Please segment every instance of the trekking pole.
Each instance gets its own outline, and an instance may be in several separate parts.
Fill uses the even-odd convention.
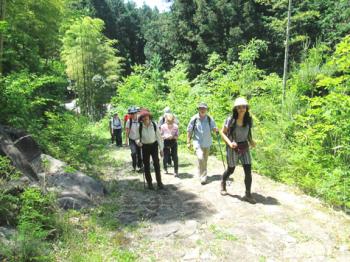
[[[226,168],[223,154],[221,145],[220,141],[220,137],[218,132],[216,133],[217,135],[217,139],[220,151],[223,164],[224,167],[224,171],[226,171]]]
[[[146,189],[145,180],[145,170],[143,166],[142,171],[143,177],[143,181],[144,191]],[[143,158],[142,147],[140,147],[140,153],[142,162],[143,160]]]

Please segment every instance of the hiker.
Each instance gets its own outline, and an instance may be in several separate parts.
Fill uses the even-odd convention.
[[[130,116],[129,112],[131,109],[131,107],[129,107],[127,112],[128,113],[124,115],[124,130],[126,130],[126,125],[127,121],[131,118],[131,114]]]
[[[164,147],[157,124],[153,120],[152,122],[152,117],[149,111],[143,110],[140,116],[139,134],[139,138],[137,141],[138,146],[141,148],[144,167],[144,172],[148,187],[150,190],[154,190],[150,169],[150,158],[152,155],[153,164],[155,172],[158,189],[164,189],[164,185],[162,184],[160,168],[159,154],[158,147],[161,155],[163,158],[163,149]]]
[[[179,125],[179,122],[177,118],[172,112],[170,108],[171,107],[166,106],[168,107],[165,107],[163,111],[165,113],[159,118],[158,125],[160,128],[164,123],[165,125],[165,119],[168,114],[172,114],[174,117],[174,123],[177,125]]]
[[[164,112],[162,116],[159,119],[158,123],[159,129],[164,123],[165,125],[165,119],[167,115],[172,114],[174,116],[174,123],[178,126],[179,126],[179,122],[176,116],[173,114],[172,113],[170,107],[168,107],[168,106],[164,108],[163,112]],[[167,163],[170,167],[172,164],[172,159],[173,161],[171,154],[170,157],[167,158]]]
[[[136,166],[139,168],[138,172],[142,171],[142,167],[141,150],[137,145],[135,140],[139,139],[139,135],[138,128],[139,130],[138,114],[137,116],[138,111],[136,107],[132,107],[128,110],[128,114],[131,115],[126,124],[126,145],[129,141],[129,146],[131,151],[132,163],[133,171],[136,171]]]
[[[195,150],[198,160],[198,169],[200,181],[202,185],[206,184],[207,180],[207,164],[209,153],[210,148],[212,144],[212,139],[211,132],[213,131],[218,132],[214,119],[207,115],[208,109],[207,104],[202,102],[198,106],[198,113],[193,116],[190,121],[187,128],[187,145],[190,150],[191,146],[191,140],[193,136],[193,147]]]
[[[162,137],[164,141],[164,149],[163,166],[166,174],[167,172],[168,174],[167,165],[170,157],[173,157],[172,158],[174,162],[174,177],[178,177],[178,155],[177,150],[178,146],[177,142],[178,136],[178,126],[175,122],[175,118],[173,114],[167,114],[165,117],[165,123],[161,126],[160,131]]]
[[[252,164],[249,146],[255,147],[255,143],[252,138],[251,127],[252,129],[252,118],[249,112],[249,106],[247,100],[243,98],[237,98],[234,103],[234,106],[232,111],[232,115],[227,118],[221,133],[222,137],[226,143],[226,147],[228,168],[223,174],[221,184],[221,195],[227,195],[226,186],[226,182],[231,174],[234,172],[235,168],[240,161],[243,166],[245,177],[245,189],[246,187],[245,195],[243,199],[255,205],[256,201],[252,196],[251,193],[252,176],[251,169],[251,164]]]
[[[110,127],[111,139],[113,145],[115,139],[116,142],[116,145],[119,147],[123,146],[122,145],[122,123],[118,115],[118,113],[114,113],[113,117],[111,118],[109,126]]]

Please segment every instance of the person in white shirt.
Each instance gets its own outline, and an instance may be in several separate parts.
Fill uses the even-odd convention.
[[[145,177],[147,182],[148,187],[150,190],[154,190],[150,169],[150,158],[152,155],[153,164],[155,172],[158,189],[165,189],[161,179],[160,165],[159,154],[163,157],[163,151],[164,145],[160,133],[159,129],[156,123],[152,121],[150,112],[145,111],[140,115],[139,138],[136,143],[141,147],[143,160]]]
[[[116,141],[116,145],[119,147],[123,146],[122,145],[122,123],[118,115],[118,113],[115,113],[111,119],[110,122],[110,129],[112,145],[114,143],[114,139]]]
[[[126,145],[128,141],[131,152],[133,170],[136,171],[136,165],[139,169],[139,171],[142,171],[142,164],[141,151],[140,147],[137,146],[136,141],[139,137],[139,129],[138,114],[137,116],[138,110],[134,107],[133,107],[128,110],[128,114],[130,114],[131,118],[129,118],[125,126],[126,132]]]

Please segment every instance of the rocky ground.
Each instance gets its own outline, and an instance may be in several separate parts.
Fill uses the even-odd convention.
[[[236,170],[228,190],[230,194],[224,197],[220,195],[220,177],[223,170],[222,162],[210,156],[209,172],[210,177],[207,185],[201,185],[196,175],[196,160],[194,155],[184,153],[180,155],[180,177],[175,179],[172,174],[162,175],[166,190],[150,191],[143,188],[143,175],[131,172],[129,150],[110,147],[111,154],[121,165],[117,170],[110,167],[104,178],[106,184],[117,180],[115,189],[118,193],[112,201],[118,202],[119,209],[114,216],[125,226],[135,225],[138,229],[123,235],[122,245],[137,253],[140,261],[350,261],[350,217],[342,212],[327,207],[319,200],[303,194],[295,188],[278,183],[257,174],[253,174],[253,195],[258,203],[253,205],[241,200],[244,193],[243,170],[240,168]]]

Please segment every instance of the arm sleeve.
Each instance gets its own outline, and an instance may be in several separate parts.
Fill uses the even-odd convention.
[[[163,150],[164,149],[164,145],[163,140],[161,137],[159,129],[159,128],[157,125],[156,132],[156,139],[158,143],[160,150]]]
[[[164,128],[162,124],[159,128],[160,130],[160,134],[162,138],[164,134]]]
[[[211,130],[212,130],[217,127],[214,119],[212,117],[211,119]]]
[[[179,135],[179,129],[177,125],[175,127],[175,137],[178,137]]]

